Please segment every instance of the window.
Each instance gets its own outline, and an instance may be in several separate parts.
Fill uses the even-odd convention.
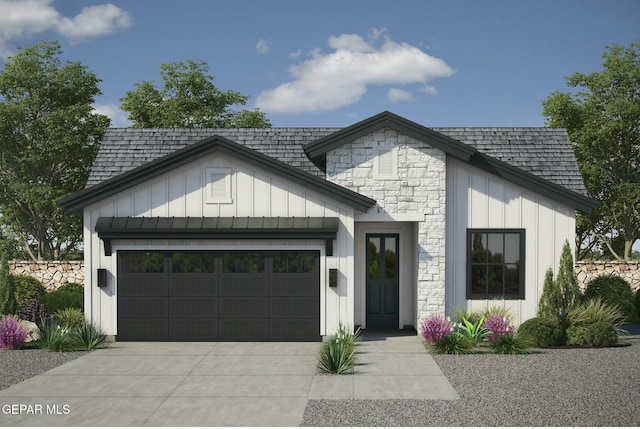
[[[213,252],[174,252],[172,260],[173,265],[172,268],[172,272],[182,274],[189,273],[187,274],[196,273],[211,273],[215,272],[215,256]]]
[[[525,236],[525,231],[520,229],[511,229],[507,230],[489,229],[484,230],[470,229],[468,233],[467,250],[467,299],[503,298],[508,299],[524,299],[525,294],[524,285]]]
[[[127,252],[122,259],[123,262],[122,273],[164,273],[164,268],[165,258],[162,253],[154,252]]]
[[[253,274],[265,272],[265,256],[263,253],[255,252],[229,252],[223,254],[223,273],[251,273]]]
[[[278,274],[291,273],[312,273],[315,269],[315,254],[312,252],[300,252],[296,251],[294,252],[275,252],[273,255],[273,272]]]
[[[205,169],[205,201],[208,203],[232,203],[231,184],[231,168],[215,168],[211,167]]]

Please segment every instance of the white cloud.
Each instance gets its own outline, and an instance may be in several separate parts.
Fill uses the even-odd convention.
[[[413,101],[413,96],[408,91],[396,88],[392,88],[388,90],[387,95],[388,100],[392,103],[402,102],[409,101]]]
[[[437,95],[438,92],[436,88],[430,85],[424,85],[421,89],[421,91],[430,95],[433,96]]]
[[[292,58],[297,58],[301,57],[302,53],[302,51],[303,50],[299,49],[297,51],[289,53],[289,57]]]
[[[260,55],[268,53],[271,49],[271,42],[267,40],[263,39],[259,39],[256,44],[256,53]]]
[[[56,10],[53,4],[53,0],[0,0],[0,52],[0,56],[5,57],[11,54],[11,50],[7,47],[8,41],[47,31],[54,31],[66,37],[75,42],[88,38],[102,36],[130,26],[132,22],[129,13],[110,3],[85,7],[75,17],[66,17]]]
[[[95,113],[104,115],[110,118],[112,127],[127,127],[131,125],[131,123],[128,119],[128,114],[122,110],[117,106],[109,104],[100,104],[94,103],[93,106]]]
[[[385,37],[383,43],[378,46],[374,44],[375,40],[366,41],[358,34],[344,34],[328,38],[328,44],[334,51],[325,55],[319,48],[311,49],[308,60],[290,66],[289,70],[292,80],[281,84],[273,89],[264,91],[256,98],[256,105],[265,112],[274,113],[327,111],[355,103],[365,94],[371,85],[402,85],[419,83],[424,85],[437,77],[450,77],[455,71],[441,59],[430,56],[418,48],[406,43],[397,43]],[[376,38],[380,37],[384,30],[376,30],[373,34]]]

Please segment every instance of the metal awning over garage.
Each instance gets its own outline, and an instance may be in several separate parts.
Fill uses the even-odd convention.
[[[332,217],[100,217],[96,223],[95,230],[104,243],[105,255],[111,255],[111,240],[122,239],[318,239],[325,240],[327,257],[332,255],[332,242],[336,237],[339,225],[339,219]]]

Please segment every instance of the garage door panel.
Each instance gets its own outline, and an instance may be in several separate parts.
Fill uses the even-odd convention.
[[[219,321],[217,318],[199,319],[186,319],[174,318],[169,320],[169,324],[168,341],[217,341],[219,338]]]
[[[217,278],[212,276],[190,275],[172,275],[169,290],[169,296],[182,296],[186,295],[195,296],[218,296],[218,291]]]
[[[220,317],[225,318],[253,318],[268,317],[269,311],[269,304],[267,299],[263,298],[237,298],[220,298],[220,303],[219,307]]]
[[[223,277],[220,286],[220,296],[268,296],[269,291],[268,282],[266,278],[257,279],[243,276],[244,277]]]
[[[271,341],[303,341],[318,340],[321,338],[319,334],[319,320],[301,320],[296,323],[291,323],[291,321],[287,319],[270,319],[269,323],[270,325]]]
[[[166,296],[168,289],[168,281],[166,277],[155,274],[147,277],[143,275],[128,276],[118,280],[118,296]]]
[[[160,319],[135,319],[121,318],[118,322],[118,340],[129,341],[166,341],[168,337],[168,319],[164,318]]]
[[[313,297],[318,295],[318,283],[316,277],[303,276],[305,277],[295,276],[274,276],[271,281],[270,294],[272,296],[304,296]]]
[[[268,319],[231,319],[220,319],[220,340],[233,341],[252,341],[269,340],[269,328]]]
[[[169,317],[172,318],[207,318],[218,317],[218,308],[219,302],[218,298],[202,298],[180,297],[172,297],[169,301]]]
[[[123,318],[156,319],[168,317],[168,299],[160,297],[138,297],[134,298],[123,298],[119,300],[118,309],[119,315]]]
[[[319,308],[317,300],[314,298],[303,298],[295,297],[293,298],[272,298],[271,301],[269,317],[276,318],[314,319],[319,317]]]

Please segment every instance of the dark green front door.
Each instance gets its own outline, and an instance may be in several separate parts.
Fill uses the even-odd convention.
[[[366,234],[367,246],[367,272],[366,276],[367,324],[367,329],[397,329],[399,325],[399,274],[398,265],[399,234]]]

